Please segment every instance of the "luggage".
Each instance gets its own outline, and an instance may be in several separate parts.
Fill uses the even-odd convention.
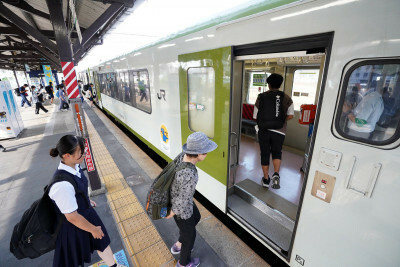
[[[161,219],[167,217],[170,213],[171,209],[170,194],[170,188],[175,176],[176,172],[185,168],[195,168],[193,164],[186,162],[182,162],[177,165],[177,158],[168,164],[162,171],[158,176],[150,187],[147,196],[146,211],[149,216],[152,220],[156,220]]]
[[[69,104],[65,102],[63,104],[63,109],[69,109]]]
[[[84,194],[78,189],[73,177],[61,174],[54,177],[48,185],[44,189],[44,193],[42,197],[34,202],[29,209],[25,211],[19,223],[15,225],[11,238],[10,245],[10,251],[17,259],[30,258],[36,258],[56,248],[55,247],[58,233],[65,219],[65,216],[57,213],[53,202],[50,198],[48,194],[52,185],[57,182],[66,181],[70,182],[74,187],[76,194]]]

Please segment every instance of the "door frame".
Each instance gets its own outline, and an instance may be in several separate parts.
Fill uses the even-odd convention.
[[[292,237],[287,255],[283,254],[279,249],[273,245],[269,246],[276,251],[279,256],[283,257],[288,261],[290,260],[298,225],[307,183],[309,170],[313,156],[313,151],[315,140],[318,130],[320,114],[321,110],[330,60],[334,36],[334,31],[325,33],[303,36],[290,38],[236,46],[232,46],[232,59],[233,59],[239,56],[248,56],[260,54],[266,54],[292,52],[303,51],[313,54],[320,52],[325,54],[325,58],[322,77],[320,87],[317,104],[317,109],[313,132],[311,137],[309,157],[309,163],[304,171],[304,179],[302,188]],[[250,230],[251,228],[247,222],[230,211],[228,207],[226,206],[227,215],[228,214],[243,225],[247,225]],[[260,240],[263,240],[264,243],[269,244],[270,242],[263,237],[258,235],[257,232],[251,231],[250,233]],[[231,98],[233,94],[233,75],[231,76]],[[228,185],[230,174],[230,165],[228,162],[228,168],[227,185]],[[231,65],[232,74],[233,74],[233,68],[234,60],[232,60]],[[232,113],[232,99],[230,99],[230,109]],[[229,148],[231,148],[231,138],[229,138]],[[231,128],[231,118],[229,124],[229,131]],[[230,113],[230,119],[232,114]],[[226,205],[228,202],[226,199]]]

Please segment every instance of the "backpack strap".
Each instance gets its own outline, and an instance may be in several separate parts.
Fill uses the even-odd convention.
[[[76,193],[77,194],[81,195],[83,199],[86,199],[85,195],[78,187],[75,180],[70,176],[65,174],[60,173],[56,175],[55,175],[50,182],[44,189],[47,196],[52,186],[56,183],[64,181],[68,182],[73,186]],[[89,205],[91,204],[87,203],[87,208],[91,207]]]

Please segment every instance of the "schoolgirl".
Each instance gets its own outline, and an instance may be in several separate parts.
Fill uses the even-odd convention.
[[[195,165],[206,158],[207,154],[217,148],[217,144],[209,139],[203,132],[195,132],[187,137],[187,142],[183,147],[183,152],[177,156],[178,164],[185,162],[187,167],[180,170],[175,174],[175,178],[171,185],[171,203],[172,205],[170,215],[166,218],[168,219],[173,217],[179,229],[180,233],[178,241],[171,247],[171,253],[176,255],[180,253],[180,260],[177,262],[176,267],[195,267],[200,265],[200,258],[191,258],[191,252],[193,248],[196,236],[196,226],[200,220],[201,216],[199,211],[193,201],[193,198],[198,180],[198,174]]]
[[[80,167],[85,155],[84,139],[80,137],[72,135],[64,135],[58,142],[55,148],[50,149],[50,156],[55,157],[60,156],[61,161],[54,175],[62,174],[72,176],[78,189],[85,194],[78,194],[71,183],[67,181],[56,182],[50,189],[49,196],[55,204],[55,208],[57,212],[64,214],[66,219],[63,223],[57,239],[53,263],[53,267],[68,267],[83,266],[85,262],[90,264],[92,251],[97,250],[98,255],[110,266],[114,267],[119,266],[123,266],[116,263],[113,257],[113,253],[110,247],[110,239],[104,225],[94,209],[96,203],[88,198],[88,181]]]

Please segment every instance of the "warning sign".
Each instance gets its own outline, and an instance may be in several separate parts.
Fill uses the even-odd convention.
[[[87,171],[90,172],[94,171],[95,169],[92,155],[89,144],[87,139],[85,139],[85,147],[86,153],[85,160],[87,168]]]

